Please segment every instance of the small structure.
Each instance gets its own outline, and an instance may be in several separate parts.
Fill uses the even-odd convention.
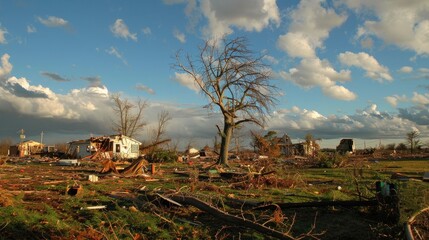
[[[343,154],[350,153],[350,154],[355,152],[355,147],[353,139],[341,139],[340,143],[339,144],[336,148],[337,152],[340,152],[338,153]]]
[[[199,151],[199,153],[200,157],[205,158],[217,158],[218,156],[218,154],[207,145],[204,148]]]
[[[112,135],[110,136],[92,137],[88,139],[69,142],[68,150],[67,151],[67,155],[73,158],[84,158],[99,152],[105,155],[105,158],[124,159],[137,159],[140,155],[139,148],[142,143],[132,138],[122,135]]]
[[[316,151],[315,147],[311,141],[308,147],[306,142],[297,143],[293,144],[291,138],[286,134],[285,133],[282,137],[274,139],[274,140],[279,147],[282,154],[283,155],[287,157],[296,156],[296,155],[301,156],[310,155],[314,155],[315,151]]]
[[[277,144],[280,148],[281,153],[286,156],[290,156],[295,155],[294,147],[290,137],[286,134],[283,135],[283,136],[277,139],[276,138]]]
[[[43,144],[32,140],[26,140],[28,141],[24,141],[15,146],[10,146],[9,151],[9,155],[12,156],[19,156],[21,157],[28,156],[41,153],[44,146]]]

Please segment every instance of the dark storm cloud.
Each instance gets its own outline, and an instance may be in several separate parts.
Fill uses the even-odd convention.
[[[49,96],[45,93],[40,91],[36,91],[28,90],[21,86],[20,84],[16,83],[9,83],[4,87],[8,90],[13,94],[18,97],[29,98],[49,98]]]
[[[41,75],[45,76],[52,80],[60,82],[67,82],[71,80],[66,78],[65,78],[55,73],[47,72],[41,72]]]
[[[92,87],[97,87],[102,88],[103,86],[101,80],[102,79],[98,76],[94,76],[96,77],[82,77],[81,79],[89,82],[89,86]]]
[[[429,109],[428,111],[429,106],[426,107],[428,108],[420,108],[416,107],[406,108],[402,108],[398,109],[399,113],[398,116],[402,118],[407,119],[420,125],[422,125],[429,126]]]

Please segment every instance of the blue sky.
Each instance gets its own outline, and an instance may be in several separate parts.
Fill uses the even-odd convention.
[[[175,63],[174,56],[179,49],[194,56],[204,41],[225,36],[231,38],[243,36],[248,39],[250,48],[257,54],[265,55],[265,61],[273,72],[272,80],[282,93],[265,129],[288,134],[297,141],[309,133],[322,140],[322,146],[334,147],[340,138],[354,138],[366,143],[403,142],[407,132],[418,130],[425,143],[429,135],[429,2],[424,0],[399,1],[345,0],[322,1],[314,0],[290,1],[260,0],[195,0],[133,1],[10,1],[0,0],[0,139],[11,138],[18,142],[18,129],[26,129],[27,137],[37,140],[43,130],[46,142],[57,143],[97,135],[111,134],[112,110],[108,94],[119,93],[128,99],[145,98],[149,104],[145,112],[146,130],[137,138],[147,139],[160,111],[165,109],[173,117],[166,131],[177,144],[185,145],[190,142],[199,147],[212,144],[220,117],[202,107],[208,103],[189,78],[170,67]],[[242,130],[245,138],[247,130]]]

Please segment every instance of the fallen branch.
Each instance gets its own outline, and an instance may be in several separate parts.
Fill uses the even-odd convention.
[[[169,197],[173,200],[182,204],[191,205],[214,216],[217,219],[239,226],[248,228],[253,229],[261,233],[280,239],[296,239],[286,233],[283,233],[274,229],[269,228],[258,223],[242,218],[235,216],[223,211],[208,204],[194,197],[173,195]]]

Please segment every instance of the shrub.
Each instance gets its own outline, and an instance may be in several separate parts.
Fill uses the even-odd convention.
[[[341,166],[343,163],[343,162],[347,160],[347,156],[336,153],[332,154],[328,154],[321,152],[320,151],[317,157],[317,162],[316,166],[322,168],[332,168]]]
[[[147,155],[146,158],[149,162],[156,163],[172,162],[176,161],[178,156],[176,152],[165,150],[160,149],[155,151],[150,154]]]

